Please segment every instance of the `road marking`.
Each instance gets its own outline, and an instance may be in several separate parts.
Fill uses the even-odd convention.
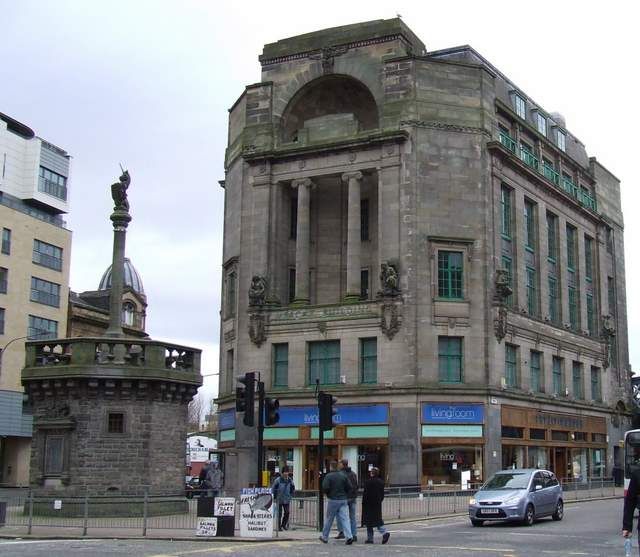
[[[447,546],[425,545],[415,545],[393,544],[393,548],[411,549],[434,550],[440,549],[447,550],[460,550],[480,552],[489,552],[508,553],[514,551],[512,548],[495,548],[479,547],[457,546]]]
[[[0,546],[10,545],[31,544],[44,544],[67,543],[75,543],[79,542],[84,543],[90,542],[97,543],[104,541],[100,539],[79,539],[72,538],[68,539],[30,540],[26,540],[4,541],[0,542]]]
[[[156,554],[148,557],[177,557],[196,554],[212,552],[231,553],[243,549],[259,549],[264,550],[266,546],[269,548],[273,547],[290,548],[297,545],[316,545],[318,542],[301,540],[299,541],[267,542],[267,545],[259,542],[236,542],[231,545],[211,545],[204,549],[189,550],[181,551],[176,551],[169,554]]]

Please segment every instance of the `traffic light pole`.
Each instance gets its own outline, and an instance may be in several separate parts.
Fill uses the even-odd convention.
[[[324,431],[322,427],[319,427],[318,446],[318,471],[319,469],[318,478],[318,531],[322,531],[324,523],[324,510],[323,497],[322,482],[324,478],[324,472],[323,468],[324,462]]]
[[[264,410],[265,388],[264,382],[258,381],[257,386],[258,384],[258,460],[257,487],[261,487],[262,483],[262,476],[264,452],[263,446],[264,430]]]

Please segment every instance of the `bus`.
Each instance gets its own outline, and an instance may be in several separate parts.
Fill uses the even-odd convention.
[[[631,476],[635,472],[640,469],[640,429],[635,429],[625,432],[624,439],[624,491],[625,497],[627,492]]]

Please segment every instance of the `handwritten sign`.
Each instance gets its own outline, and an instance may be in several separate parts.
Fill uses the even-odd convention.
[[[203,518],[199,517],[196,532],[196,536],[205,537],[215,537],[217,533],[217,518],[211,517]]]
[[[242,537],[265,538],[269,538],[273,536],[273,498],[269,488],[243,488],[240,500],[240,534]]]
[[[214,501],[214,516],[235,516],[235,498],[231,497],[216,497]]]

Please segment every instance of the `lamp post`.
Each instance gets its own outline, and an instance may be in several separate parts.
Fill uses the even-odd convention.
[[[2,366],[3,356],[8,347],[13,343],[20,340],[31,339],[35,339],[42,336],[48,336],[52,333],[46,332],[39,333],[23,336],[10,339],[0,351],[0,377],[2,373]]]

